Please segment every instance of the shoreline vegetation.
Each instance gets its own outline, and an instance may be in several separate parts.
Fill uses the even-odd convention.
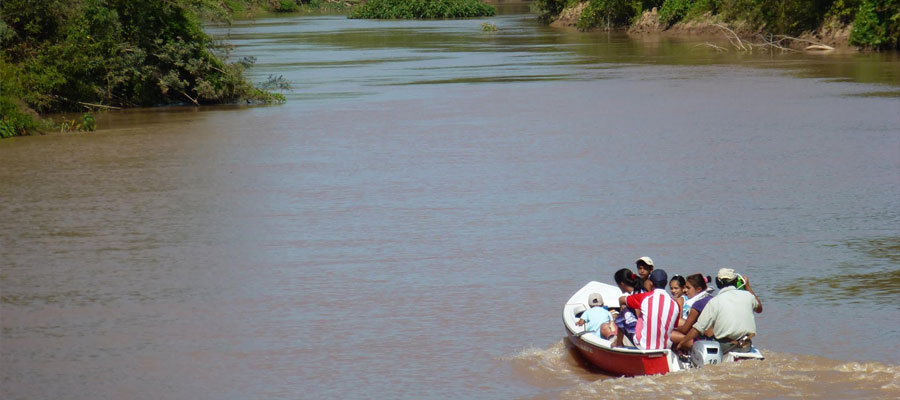
[[[464,18],[491,16],[495,15],[496,7],[484,3],[480,0],[368,0],[359,6],[354,8],[349,14],[349,18],[366,19],[431,19]]]
[[[204,22],[231,22],[233,18],[251,18],[266,13],[353,12],[350,18],[454,18],[495,15],[496,9],[477,0],[4,0],[0,5],[0,71],[0,138],[52,131],[92,131],[97,127],[92,112],[99,110],[176,105],[251,104],[283,103],[286,99],[278,91],[290,89],[290,84],[280,76],[270,76],[266,82],[254,85],[245,78],[244,71],[255,63],[253,56],[231,61],[229,45],[215,40],[203,31]],[[40,115],[53,113],[81,113],[81,117],[57,123]]]
[[[726,38],[737,51],[750,51],[764,49],[784,51],[849,49],[853,48],[879,51],[900,50],[900,0],[534,0],[532,8],[543,22],[555,27],[574,27],[580,30],[613,29],[625,30],[630,34],[662,34],[716,36]],[[728,50],[719,46],[707,44],[719,51]]]
[[[4,0],[0,5],[0,138],[52,131],[91,131],[95,129],[93,111],[146,106],[281,103],[286,99],[279,91],[291,89],[289,83],[280,76],[270,76],[267,81],[255,85],[246,79],[243,72],[254,64],[255,58],[230,59],[230,47],[203,32],[203,22],[231,22],[233,18],[249,18],[266,13],[342,12],[353,18],[458,18],[495,15],[496,8],[479,0]],[[571,26],[582,30],[605,29],[626,29],[631,34],[653,33],[724,36],[737,51],[810,49],[821,50],[849,46],[877,50],[900,50],[900,0],[534,0],[530,5],[542,21],[553,26]],[[40,115],[66,112],[83,113],[80,118],[56,123]],[[728,49],[708,43],[719,52]],[[496,26],[482,27],[485,31],[496,30]]]
[[[202,30],[205,21],[229,21],[238,13],[267,8],[277,11],[282,8],[300,9],[298,0],[4,0],[0,6],[0,71],[0,138],[52,131],[90,131],[95,129],[94,111],[132,107],[253,103],[282,103],[285,97],[276,91],[290,88],[282,77],[273,76],[256,86],[245,78],[244,71],[256,61],[251,56],[231,61],[228,46],[213,39]],[[83,112],[82,118],[56,123],[40,115],[64,112]]]

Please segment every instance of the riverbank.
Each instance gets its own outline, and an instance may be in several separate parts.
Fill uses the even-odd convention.
[[[689,37],[696,40],[727,41],[737,38],[748,45],[752,44],[777,49],[780,45],[784,50],[805,51],[826,51],[849,52],[860,51],[859,47],[850,44],[850,35],[853,28],[852,24],[843,24],[836,20],[830,21],[814,31],[805,32],[795,37],[786,35],[766,37],[768,33],[745,21],[736,21],[728,22],[719,16],[707,15],[669,25],[661,21],[658,10],[654,8],[645,12],[629,26],[610,28],[623,31],[632,36],[647,36],[658,35],[676,37]],[[580,3],[577,5],[564,9],[560,16],[551,22],[549,26],[577,29],[579,17],[588,3]],[[608,29],[607,27],[594,27],[583,30],[591,31]],[[742,50],[739,45],[733,49]],[[781,40],[775,44],[771,42],[776,40]]]
[[[93,111],[136,107],[152,107],[168,105],[193,105],[282,102],[284,98],[277,90],[284,88],[286,82],[273,75],[263,83],[250,83],[243,72],[254,63],[255,58],[230,59],[228,46],[215,41],[203,31],[203,22],[212,20],[229,21],[239,10],[252,10],[262,4],[262,0],[231,0],[223,2],[196,2],[185,0],[173,0],[165,2],[136,2],[117,0],[101,2],[82,0],[71,1],[47,0],[35,3],[25,0],[8,0],[0,4],[0,36],[2,40],[0,87],[0,138],[54,130],[71,131],[89,131],[95,129]],[[80,119],[56,123],[41,116],[62,112],[84,112]],[[282,0],[265,4],[297,9],[300,0]]]
[[[765,47],[784,51],[797,50],[857,51],[862,49],[877,50],[900,50],[900,0],[873,0],[835,1],[830,4],[810,4],[805,0],[786,1],[781,12],[776,13],[760,4],[752,2],[742,5],[719,4],[714,1],[698,2],[686,2],[671,0],[644,2],[653,6],[636,13],[640,6],[626,6],[627,2],[615,0],[564,1],[560,0],[536,0],[537,8],[543,12],[542,18],[551,26],[576,28],[583,31],[616,29],[635,35],[691,36],[707,39],[724,39],[737,43],[733,48],[744,51]],[[787,12],[795,7],[797,12]]]

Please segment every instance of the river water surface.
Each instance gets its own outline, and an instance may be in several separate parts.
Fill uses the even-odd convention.
[[[453,21],[359,21],[337,16],[272,17],[209,28],[235,46],[232,56],[258,58],[250,74],[256,82],[278,74],[294,84],[285,105],[260,107],[172,108],[99,114],[100,131],[88,134],[27,137],[0,141],[0,286],[2,297],[2,399],[169,399],[712,398],[898,398],[900,391],[900,64],[897,54],[802,55],[717,53],[695,41],[562,31],[543,27],[519,8],[495,18]],[[560,315],[564,301],[588,280],[606,280],[644,254],[671,274],[712,273],[727,265],[747,275],[765,305],[755,341],[767,360],[646,378],[610,378],[586,367],[566,343]],[[481,32],[485,20],[498,25],[497,33]]]

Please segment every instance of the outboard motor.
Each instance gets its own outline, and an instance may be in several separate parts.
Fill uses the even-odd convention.
[[[708,364],[722,364],[722,355],[720,343],[716,341],[706,340],[699,340],[694,342],[691,353],[691,361],[694,366],[698,368]]]

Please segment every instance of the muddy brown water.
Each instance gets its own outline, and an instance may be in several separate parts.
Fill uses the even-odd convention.
[[[3,399],[536,398],[897,398],[900,394],[900,61],[896,54],[803,55],[718,53],[692,40],[568,32],[543,27],[517,7],[495,18],[454,21],[357,21],[337,16],[275,17],[209,28],[235,45],[234,56],[257,56],[253,80],[281,74],[295,85],[284,106],[171,108],[99,114],[100,131],[88,134],[27,137],[0,141],[0,277],[2,324],[2,395]],[[610,378],[585,366],[563,339],[561,304],[588,280],[605,280],[643,254],[671,273],[706,273],[726,265],[748,275],[765,306],[756,343],[768,359],[649,378]],[[485,20],[499,26],[494,34],[479,30]]]

